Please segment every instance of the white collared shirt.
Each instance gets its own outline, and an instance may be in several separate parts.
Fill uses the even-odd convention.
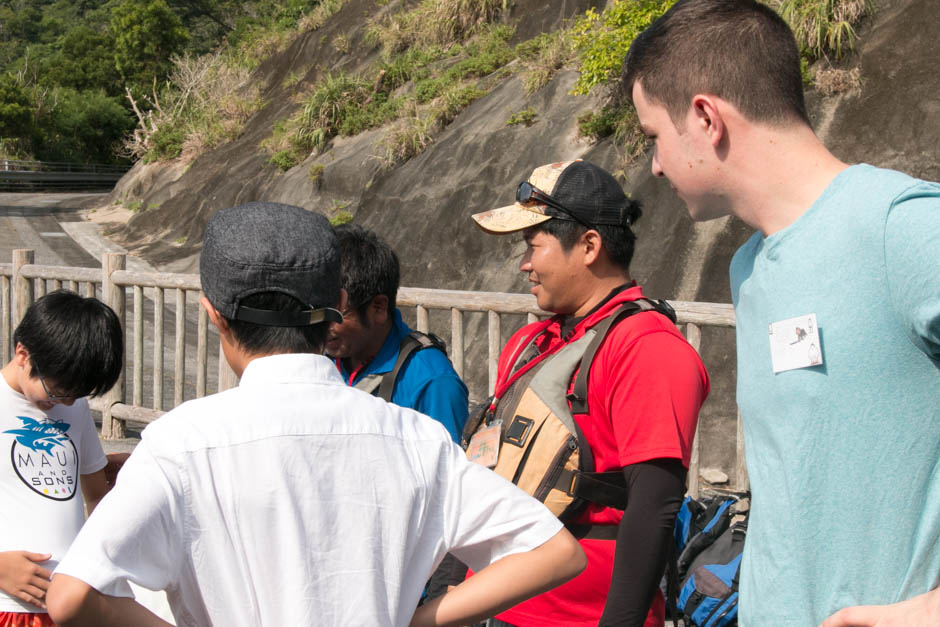
[[[100,503],[57,571],[81,579],[107,595],[130,596],[126,580],[151,589],[166,589],[178,625],[408,625],[428,575],[449,550],[476,570],[503,556],[536,548],[560,530],[561,524],[542,505],[493,472],[468,462],[439,422],[346,386],[330,361],[321,355],[295,355],[263,357],[249,363],[237,388],[183,404],[145,429],[139,446],[121,472],[116,488]]]

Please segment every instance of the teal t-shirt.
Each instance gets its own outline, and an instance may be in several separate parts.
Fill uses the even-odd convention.
[[[814,204],[792,225],[766,238],[757,233],[735,254],[731,267],[732,294],[737,318],[738,385],[737,396],[742,418],[753,499],[740,582],[740,621],[743,626],[815,625],[843,606],[893,603],[928,591],[940,583],[940,185],[916,180],[898,172],[858,164],[841,172]],[[769,324],[808,314],[816,314],[823,364],[773,374]]]

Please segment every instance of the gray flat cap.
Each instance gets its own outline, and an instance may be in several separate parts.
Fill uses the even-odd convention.
[[[324,216],[295,206],[266,202],[254,202],[218,211],[209,220],[200,259],[200,274],[202,291],[216,309],[225,317],[267,326],[305,326],[325,321],[342,322],[342,315],[332,307],[337,306],[341,287],[340,262],[337,240],[330,224]],[[291,295],[309,307],[306,311],[271,311],[255,309],[240,305],[242,300],[252,294],[276,292]]]

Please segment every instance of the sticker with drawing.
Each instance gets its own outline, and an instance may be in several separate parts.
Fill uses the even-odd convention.
[[[69,500],[74,496],[78,482],[78,460],[77,451],[67,432],[71,425],[66,422],[41,422],[33,418],[22,416],[16,416],[24,424],[19,428],[6,430],[2,433],[15,435],[11,450],[11,462],[14,470],[25,485],[41,496],[60,501]]]

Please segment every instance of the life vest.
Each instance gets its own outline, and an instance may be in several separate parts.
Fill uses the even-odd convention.
[[[407,359],[417,351],[429,348],[435,348],[446,354],[446,345],[443,340],[433,334],[426,334],[419,331],[412,331],[401,340],[398,357],[391,371],[384,373],[373,373],[365,376],[354,384],[354,387],[370,394],[375,394],[386,401],[391,402],[394,386]]]
[[[462,442],[472,460],[475,456],[474,438],[500,421],[498,452],[493,470],[542,502],[581,537],[613,537],[617,527],[606,527],[606,535],[599,535],[598,528],[574,529],[570,522],[588,502],[623,510],[626,506],[626,485],[622,470],[596,473],[593,454],[573,415],[588,413],[588,380],[591,364],[605,337],[614,324],[634,314],[646,311],[657,311],[675,321],[675,312],[665,301],[642,298],[624,303],[576,340],[562,344],[551,352],[540,353],[536,342],[542,334],[538,331],[517,355],[510,368],[509,385],[492,398],[490,403],[471,415],[464,430]]]

